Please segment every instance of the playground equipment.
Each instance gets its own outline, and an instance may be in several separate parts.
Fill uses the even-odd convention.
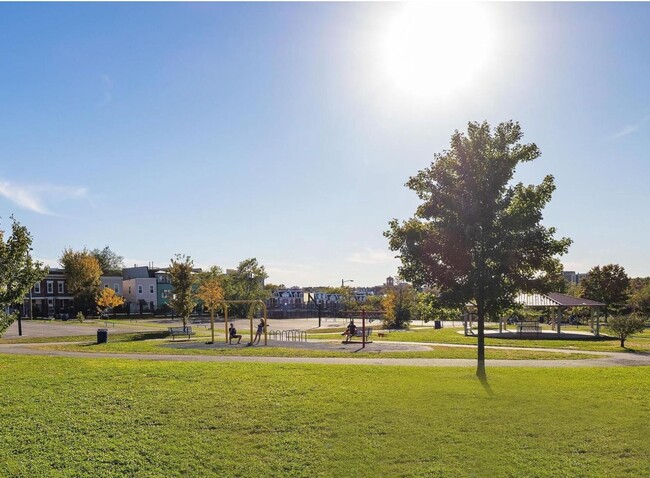
[[[263,311],[264,327],[264,345],[268,345],[268,330],[267,307],[263,300],[224,300],[218,302],[223,306],[224,312],[224,319],[225,341],[227,345],[229,343],[228,318],[228,306],[231,304],[254,304],[261,306]],[[253,345],[254,333],[253,334],[254,327],[253,323],[254,317],[254,310],[249,311],[250,329],[250,339],[249,344]],[[212,319],[211,323],[212,339],[212,343],[214,343],[214,322]]]

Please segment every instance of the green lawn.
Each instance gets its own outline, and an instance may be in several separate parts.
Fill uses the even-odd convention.
[[[646,331],[633,337],[626,342],[626,349],[621,348],[619,340],[613,337],[590,338],[583,340],[537,339],[500,339],[486,337],[485,344],[492,346],[526,347],[543,348],[553,348],[595,351],[612,351],[616,352],[629,351],[650,351],[650,330],[646,329]],[[373,336],[373,340],[457,344],[477,344],[477,338],[472,336],[467,337],[457,332],[461,329],[445,328],[436,330],[431,328],[392,332],[383,339]],[[312,330],[308,332],[310,338],[330,338],[336,335],[337,330]],[[567,327],[565,331],[570,332],[576,329]]]
[[[306,349],[273,346],[239,347],[234,346],[226,348],[216,347],[212,349],[187,349],[170,347],[171,343],[169,339],[155,340],[141,340],[142,334],[124,334],[112,336],[107,344],[97,344],[93,342],[41,346],[40,348],[93,353],[98,352],[121,353],[142,353],[196,355],[257,356],[294,357],[312,357],[316,358],[331,357],[377,358],[476,358],[477,351],[472,348],[464,348],[437,346],[430,351],[396,352],[359,351],[359,346],[350,344],[350,352]],[[531,350],[504,350],[486,349],[486,359],[507,359],[511,360],[540,359],[554,360],[559,359],[575,359],[602,358],[597,355],[539,351]],[[195,338],[191,341],[204,341],[205,338]],[[220,342],[224,339],[220,337],[216,340]]]
[[[650,410],[647,405],[650,388],[647,368],[539,369],[488,369],[493,396],[489,396],[474,377],[472,369],[442,368],[161,362],[34,357],[0,356],[0,477],[231,477],[345,477],[349,476],[496,477],[641,477],[650,473]]]

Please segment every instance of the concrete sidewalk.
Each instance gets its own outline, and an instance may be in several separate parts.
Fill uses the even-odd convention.
[[[473,367],[477,364],[475,359],[417,359],[363,358],[327,358],[281,357],[232,356],[155,354],[119,353],[106,353],[96,352],[90,353],[39,349],[29,344],[0,344],[0,354],[64,357],[87,359],[117,359],[192,362],[230,363],[235,362],[252,363],[311,364],[336,365],[408,366],[431,367]],[[650,366],[650,355],[622,353],[612,353],[607,357],[600,359],[568,360],[487,360],[485,365],[493,367],[572,368],[630,366]]]

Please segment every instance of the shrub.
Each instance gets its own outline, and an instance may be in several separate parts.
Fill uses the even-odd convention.
[[[80,311],[79,311],[76,316],[76,320],[81,323],[83,323],[85,319],[85,318],[84,314]]]

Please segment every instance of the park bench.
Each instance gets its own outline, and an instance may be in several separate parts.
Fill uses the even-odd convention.
[[[184,327],[168,327],[168,331],[170,335],[171,335],[173,340],[175,340],[175,336],[183,336],[187,335],[189,340],[191,335],[193,335],[196,333],[192,331],[192,326],[188,326]]]
[[[541,331],[541,327],[538,321],[521,321],[517,326],[518,331],[520,336],[524,334],[529,334],[534,333],[537,337]]]
[[[364,330],[360,327],[355,330],[354,334],[353,334],[346,336],[346,340],[342,343],[350,343],[350,339],[353,337],[364,337]],[[367,341],[369,337],[372,333],[372,328],[365,328],[365,340]]]

